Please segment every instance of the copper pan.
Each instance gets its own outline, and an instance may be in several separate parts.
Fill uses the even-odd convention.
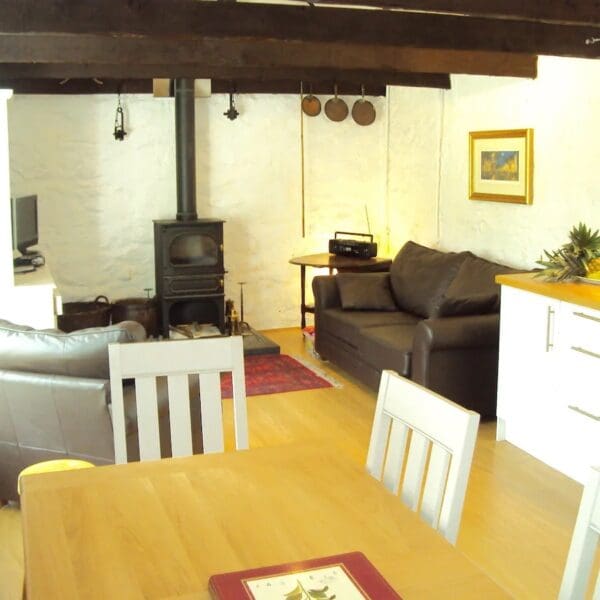
[[[338,87],[335,83],[334,90],[334,97],[328,100],[325,105],[325,113],[329,119],[335,122],[343,121],[347,117],[349,110],[345,101],[338,97]]]
[[[364,84],[361,86],[362,98],[355,102],[352,109],[352,117],[356,123],[362,126],[367,126],[372,124],[377,116],[373,104],[364,98],[365,90]]]
[[[314,117],[320,114],[321,110],[321,102],[317,97],[312,94],[312,85],[309,90],[309,94],[303,97],[301,103],[302,111],[308,116]]]

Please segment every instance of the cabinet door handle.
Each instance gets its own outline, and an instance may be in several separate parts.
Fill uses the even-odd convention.
[[[553,340],[552,342],[553,334],[553,319],[555,312],[552,306],[547,306],[547,320],[546,343],[546,352],[549,352],[553,347]]]
[[[580,408],[576,406],[572,405],[568,405],[568,408],[589,418],[593,419],[597,421],[600,421],[600,416],[595,415]]]
[[[579,317],[587,319],[600,323],[600,318],[595,317],[581,312],[573,312],[573,315]]]
[[[575,351],[595,358],[600,359],[600,354],[598,354],[589,350],[584,349],[584,348],[573,346],[571,346],[571,349]]]

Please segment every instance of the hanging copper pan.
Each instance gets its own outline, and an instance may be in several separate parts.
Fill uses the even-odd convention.
[[[329,119],[335,122],[343,121],[347,117],[349,110],[345,101],[338,97],[338,87],[335,83],[334,90],[334,97],[328,100],[325,105],[325,113]]]
[[[314,117],[320,114],[321,110],[321,102],[317,97],[312,94],[312,87],[310,85],[309,94],[303,97],[301,102],[301,106],[304,113],[308,116]]]
[[[362,126],[367,126],[372,124],[376,117],[375,109],[372,103],[364,98],[365,88],[363,84],[361,87],[362,97],[355,102],[352,109],[352,116],[355,122]]]

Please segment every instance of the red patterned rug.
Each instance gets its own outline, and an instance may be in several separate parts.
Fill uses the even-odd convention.
[[[332,383],[295,359],[287,355],[277,354],[265,354],[245,356],[246,396],[262,395],[328,387],[333,387]],[[232,397],[231,373],[222,374],[222,398],[228,398]]]

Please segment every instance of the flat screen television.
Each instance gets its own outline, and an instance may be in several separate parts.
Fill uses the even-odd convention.
[[[27,249],[38,244],[38,221],[37,198],[36,194],[28,196],[13,198],[11,200],[13,249],[18,249],[23,255],[34,254],[36,252],[31,252]]]

